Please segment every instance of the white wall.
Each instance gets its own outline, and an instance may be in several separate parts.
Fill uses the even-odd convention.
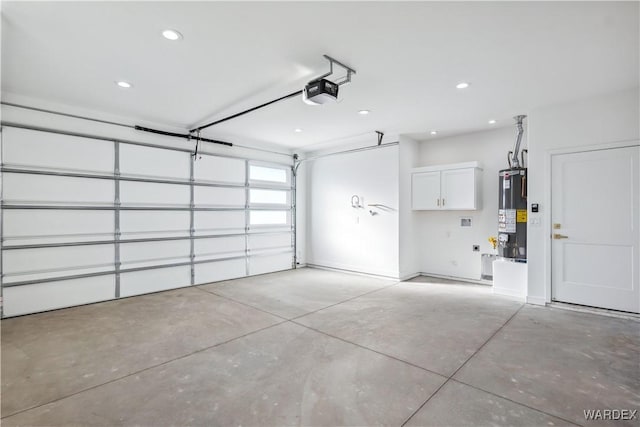
[[[539,203],[541,211],[537,214],[530,214],[528,232],[528,302],[542,304],[551,300],[551,257],[550,247],[551,221],[550,197],[551,185],[550,156],[554,151],[571,148],[590,147],[625,141],[638,141],[640,137],[640,99],[638,88],[620,92],[578,101],[572,103],[541,108],[530,112],[529,116],[530,164],[531,168],[528,183],[529,203]],[[534,217],[541,220],[541,226],[532,226],[531,221]]]
[[[419,143],[418,166],[427,166],[474,161],[479,161],[482,167],[481,178],[481,209],[474,211],[417,211],[417,227],[418,239],[416,251],[419,255],[419,272],[476,280],[480,280],[481,272],[480,253],[493,253],[488,237],[497,235],[498,189],[498,171],[507,168],[507,152],[513,148],[516,134],[515,124],[490,130],[445,138],[440,138]],[[472,228],[460,227],[460,217],[472,217]],[[526,130],[521,148],[527,148]],[[480,245],[480,252],[473,252],[472,248],[475,244]]]
[[[308,173],[308,213],[307,264],[398,278],[399,272],[398,176],[398,145],[389,147],[327,157],[310,162],[306,165]],[[357,194],[365,205],[363,209],[352,209],[351,198]],[[387,205],[392,209],[387,211],[366,206],[374,203]],[[378,213],[372,217],[368,210]]]

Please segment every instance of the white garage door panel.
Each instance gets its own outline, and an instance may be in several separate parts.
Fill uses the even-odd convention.
[[[84,304],[114,299],[115,295],[115,280],[113,274],[88,278],[68,280],[21,286],[3,288],[4,316],[13,316]]]
[[[5,250],[2,255],[4,279],[4,283],[26,280],[32,280],[34,275],[41,277],[55,277],[63,275],[80,274],[96,271],[112,270],[114,259],[114,244],[107,245],[95,245],[29,249],[11,250]]]
[[[189,236],[190,215],[188,211],[122,211],[120,214],[120,226],[122,234],[122,238],[151,237]]]
[[[175,263],[180,262],[188,262],[190,258],[190,243],[188,239],[179,240],[160,242],[130,243],[125,243],[120,245],[120,252],[121,268],[123,269],[154,265]]]
[[[236,260],[232,260],[198,264],[195,267],[195,284],[201,284],[244,277],[246,274],[246,263],[244,259],[240,259]]]
[[[19,165],[51,170],[67,170],[106,173],[113,173],[114,163],[114,142],[104,141],[9,127],[3,129],[3,162],[9,165]]]
[[[95,204],[113,204],[115,187],[113,181],[102,179],[90,179],[67,177],[3,173],[3,197],[5,202],[12,203],[38,202],[40,204],[76,204],[80,205]]]
[[[190,190],[189,185],[149,183],[129,181],[120,181],[120,200],[123,206],[179,206],[188,207],[190,203]]]
[[[275,255],[250,257],[250,275],[255,275],[278,271],[287,270],[292,268],[292,253],[284,253]]]
[[[205,154],[194,161],[191,153],[110,140],[3,126],[0,141],[0,163],[7,169],[12,167],[20,172],[1,172],[2,201],[9,208],[2,211],[0,264],[2,271],[0,282],[4,296],[3,316],[12,316],[231,279],[292,268],[291,167]]]
[[[123,297],[137,295],[188,286],[190,285],[190,266],[183,266],[179,267],[163,268],[121,274],[120,285],[120,295]]]
[[[206,155],[202,155],[194,164],[194,177],[195,181],[225,183],[234,183],[243,184],[245,181],[245,160],[226,158]]]
[[[270,248],[287,247],[291,246],[292,241],[292,237],[291,233],[283,233],[281,234],[259,234],[249,235],[249,249],[253,250]]]
[[[128,144],[120,144],[119,148],[120,152],[120,171],[122,175],[155,177],[158,178],[188,180],[190,176],[189,168],[190,158],[190,153],[176,151]]]
[[[245,201],[245,192],[244,188],[234,188],[214,187],[196,186],[194,189],[194,199],[196,207],[244,207]]]
[[[113,239],[114,231],[114,212],[105,210],[101,211],[57,210],[3,210],[3,232],[6,245],[54,243],[77,241],[102,240]]]
[[[244,211],[196,211],[194,214],[194,223],[196,231],[196,235],[221,234],[243,233],[245,229],[245,215]]]
[[[245,249],[245,236],[234,236],[232,237],[225,237],[206,239],[196,239],[194,242],[195,253],[197,258],[207,258],[240,255],[244,255]]]

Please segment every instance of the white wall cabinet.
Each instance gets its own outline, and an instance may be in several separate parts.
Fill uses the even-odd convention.
[[[481,169],[478,162],[463,163],[416,168],[412,169],[412,210],[476,210],[481,208],[480,190]]]
[[[412,210],[431,210],[440,209],[441,185],[441,171],[435,171],[433,172],[428,172],[412,173]]]

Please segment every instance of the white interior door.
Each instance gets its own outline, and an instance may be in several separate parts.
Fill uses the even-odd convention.
[[[640,313],[640,297],[638,273],[640,261],[639,251],[639,204],[640,178],[638,170],[640,147],[631,147],[564,154],[552,157],[552,296],[554,300],[591,306]]]

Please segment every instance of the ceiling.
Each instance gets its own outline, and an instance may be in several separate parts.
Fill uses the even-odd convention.
[[[16,95],[127,117],[133,125],[137,119],[186,129],[266,102],[301,88],[308,80],[329,70],[323,54],[330,55],[358,70],[350,85],[341,86],[339,104],[310,107],[295,97],[208,129],[205,135],[234,142],[272,143],[296,150],[309,150],[369,133],[373,143],[376,129],[391,134],[408,134],[418,139],[432,138],[430,131],[436,129],[439,137],[489,128],[488,119],[498,120],[496,126],[512,124],[511,116],[544,106],[638,86],[639,66],[639,2],[629,2],[114,2],[2,2],[2,88],[4,100]],[[176,42],[165,41],[160,32],[166,28],[178,29],[185,38]],[[123,79],[134,84],[132,89],[120,89],[113,82]],[[464,91],[454,88],[461,80],[471,83]],[[360,109],[372,110],[367,116],[357,114]]]

